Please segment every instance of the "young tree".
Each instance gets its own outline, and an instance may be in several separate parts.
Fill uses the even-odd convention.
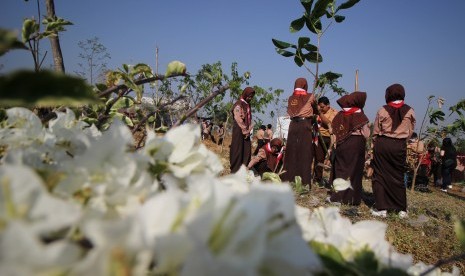
[[[46,0],[47,16],[42,22],[46,27],[43,33],[40,29],[40,25],[38,21],[32,17],[24,19],[22,29],[22,36],[23,42],[28,46],[34,61],[34,68],[37,73],[39,71],[46,56],[47,52],[41,57],[40,48],[40,40],[46,37],[50,38],[52,51],[53,51],[55,70],[59,72],[65,72],[64,64],[59,40],[58,35],[59,32],[65,31],[64,26],[67,25],[72,25],[72,23],[56,16],[54,6],[53,0]],[[37,0],[38,19],[40,21],[41,13],[39,0]]]
[[[323,60],[320,49],[320,42],[322,37],[329,27],[334,23],[340,23],[345,20],[345,16],[339,15],[338,12],[342,10],[351,8],[361,0],[349,0],[337,6],[336,0],[300,0],[304,10],[304,15],[299,18],[292,21],[290,25],[290,32],[293,33],[301,31],[305,25],[312,34],[316,35],[317,45],[311,44],[310,37],[303,36],[298,38],[297,44],[294,44],[274,39],[272,41],[276,48],[277,53],[285,57],[293,57],[295,64],[300,67],[304,66],[314,79],[312,92],[315,93],[317,98],[323,95],[324,89],[327,85],[338,94],[346,92],[336,86],[337,80],[341,75],[336,73],[328,72],[320,75],[319,70],[319,65]],[[307,66],[306,62],[315,64],[314,70]]]
[[[83,61],[82,63],[78,63],[80,70],[74,72],[84,78],[88,80],[91,85],[93,85],[95,81],[99,82],[103,81],[102,77],[107,69],[107,60],[111,58],[110,54],[107,52],[107,48],[100,42],[98,37],[94,37],[83,41],[79,41],[78,44],[79,48],[83,51],[78,55]]]
[[[59,38],[57,29],[56,31],[55,29],[49,37],[50,42],[53,56],[55,71],[64,73],[65,72],[65,68]],[[54,0],[46,0],[47,18],[46,20],[54,21],[58,19],[56,15],[55,10]]]

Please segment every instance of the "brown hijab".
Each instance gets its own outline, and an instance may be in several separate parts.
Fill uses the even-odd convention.
[[[304,78],[299,78],[297,79],[296,79],[294,87],[294,92],[297,89],[302,89],[306,91],[308,90],[308,84],[306,79]]]
[[[342,97],[337,101],[338,104],[343,110],[339,112],[334,118],[332,122],[332,126],[333,132],[336,137],[336,143],[338,144],[342,142],[350,136],[352,132],[363,127],[369,121],[367,117],[363,112],[363,108],[365,105],[367,94],[363,92],[356,91]]]
[[[403,86],[399,84],[393,84],[386,89],[385,98],[387,105],[382,106],[386,109],[392,121],[392,127],[391,131],[395,131],[400,124],[407,113],[411,108],[411,107],[403,103],[405,96],[405,90]],[[393,103],[397,101],[399,103]]]
[[[240,98],[236,101],[237,102],[233,105],[232,110],[238,105],[241,106],[241,107],[247,115],[245,121],[246,126],[249,127],[251,123],[251,113],[252,113],[250,105],[246,100],[247,97],[251,95],[253,96],[255,94],[255,90],[251,87],[246,87],[243,91]]]
[[[307,93],[308,86],[307,81],[305,78],[298,78],[295,82],[294,89],[293,93],[291,95],[288,100],[288,114],[291,116],[295,116],[292,114],[297,114],[305,105],[311,98],[314,95],[311,93]]]
[[[283,141],[279,138],[273,138],[269,143],[269,145],[264,145],[265,149],[266,156],[267,156],[266,160],[268,168],[269,168],[274,172],[278,163],[282,159],[283,155],[281,151],[281,149],[283,145]],[[277,153],[272,152],[271,146],[277,146],[280,151]]]

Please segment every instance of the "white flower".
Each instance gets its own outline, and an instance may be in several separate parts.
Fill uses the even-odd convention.
[[[0,275],[41,275],[64,274],[80,257],[82,252],[79,247],[64,240],[58,241],[45,245],[25,222],[11,222],[0,234],[0,252],[2,252],[0,260]]]
[[[45,234],[57,231],[75,224],[80,217],[80,208],[71,202],[68,202],[50,195],[41,180],[31,169],[21,166],[16,166],[4,165],[0,167],[0,201],[5,203],[0,205],[0,220],[4,222],[8,222],[16,220],[22,220],[28,223],[31,230],[39,234]]]
[[[84,222],[82,229],[83,233],[89,240],[93,247],[80,262],[73,266],[72,275],[106,275],[123,274],[126,272],[132,275],[145,275],[149,266],[151,258],[150,252],[143,242],[140,233],[141,232],[140,225],[131,216],[123,219],[113,220],[88,220]]]
[[[412,265],[412,256],[397,253],[395,250],[385,239],[386,225],[378,221],[363,221],[352,224],[348,218],[344,218],[340,215],[338,207],[331,207],[327,208],[319,207],[313,211],[310,216],[306,211],[299,208],[297,209],[299,223],[304,233],[304,238],[308,241],[315,241],[323,243],[330,244],[339,249],[345,259],[351,261],[357,252],[367,247],[372,250],[380,262],[387,266],[400,268],[405,270]]]
[[[337,178],[333,180],[333,186],[335,191],[341,191],[351,188],[349,189],[353,189],[352,187],[349,179],[347,180],[346,180],[342,178]]]
[[[200,141],[200,133],[198,130],[198,125],[192,124],[185,124],[170,130],[162,137],[157,137],[152,135],[148,138],[143,152],[152,158],[152,166],[160,168],[165,174],[164,179],[168,181],[168,185],[172,184],[182,187],[186,185],[185,178],[192,174],[201,174],[206,172],[210,172],[216,175],[222,170],[222,166],[217,156],[207,149]]]

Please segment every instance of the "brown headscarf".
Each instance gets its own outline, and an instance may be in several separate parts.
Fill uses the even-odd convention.
[[[248,96],[253,95],[255,94],[255,90],[251,87],[246,87],[243,91],[242,96],[241,94],[241,98],[245,100]]]
[[[273,138],[268,144],[270,145],[264,144],[265,149],[267,166],[274,172],[278,163],[282,159],[283,155],[281,151],[282,145],[283,147],[283,141],[279,138]],[[272,152],[271,146],[276,146],[278,147],[280,151],[277,153]]]
[[[246,87],[243,91],[240,98],[239,98],[233,106],[232,108],[232,112],[236,106],[239,105],[243,109],[245,114],[247,114],[245,121],[246,126],[249,127],[251,123],[251,115],[252,111],[251,110],[250,103],[249,103],[245,100],[248,96],[253,95],[255,94],[255,90],[251,87]]]
[[[275,138],[270,141],[270,146],[276,146],[280,148],[283,146],[283,141],[279,138]]]
[[[294,90],[291,96],[289,97],[288,102],[288,114],[293,117],[295,113],[296,115],[305,105],[310,99],[313,95],[311,93],[307,93],[308,86],[307,81],[305,78],[299,78],[295,80]]]
[[[306,91],[308,90],[308,84],[306,79],[304,78],[299,78],[295,80],[294,90],[298,89],[302,89]]]
[[[393,84],[386,89],[385,98],[387,105],[382,106],[386,109],[392,120],[392,127],[391,131],[395,131],[396,129],[401,123],[403,119],[407,113],[411,108],[410,106],[406,105],[403,101],[405,97],[405,91],[403,86],[399,84]],[[398,104],[393,104],[394,101],[402,101]]]
[[[338,104],[343,110],[339,112],[334,118],[332,122],[332,126],[333,132],[336,137],[336,143],[338,144],[342,142],[351,135],[351,133],[360,128],[364,126],[369,121],[367,117],[363,112],[363,108],[365,105],[367,94],[363,92],[356,91],[342,97],[337,101]]]

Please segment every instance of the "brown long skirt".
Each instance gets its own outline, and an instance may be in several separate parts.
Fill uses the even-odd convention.
[[[286,171],[282,176],[283,181],[295,182],[295,176],[300,176],[302,179],[302,184],[310,187],[311,183],[312,175],[313,148],[312,141],[312,124],[310,119],[297,121],[291,121],[287,138],[285,155],[284,158],[284,170]]]
[[[250,135],[248,138],[244,138],[242,131],[238,124],[234,120],[233,126],[232,139],[230,149],[230,165],[231,173],[235,173],[240,169],[241,165],[247,166],[250,161],[251,157],[251,144]]]
[[[360,205],[361,201],[362,189],[363,173],[365,158],[365,149],[366,139],[360,135],[352,135],[340,144],[337,145],[335,152],[335,158],[332,166],[332,170],[330,180],[332,184],[333,179],[340,178],[347,180],[349,179],[351,183],[352,189],[348,189],[332,193],[330,200],[333,202],[340,202],[344,204],[356,205]]]
[[[384,136],[378,136],[374,145],[373,155],[374,157],[372,164],[373,168],[373,174],[372,183],[375,200],[375,206],[378,210],[401,211],[407,211],[407,205],[406,190],[404,182],[404,175],[406,167],[406,139],[397,139]]]

